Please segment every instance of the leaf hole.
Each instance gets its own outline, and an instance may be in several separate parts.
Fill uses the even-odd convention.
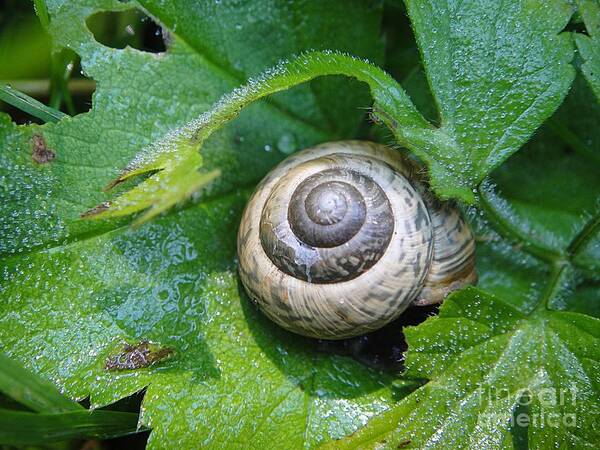
[[[101,440],[93,439],[84,441],[82,446],[76,448],[83,450],[119,450],[123,449],[134,450],[146,450],[151,430],[147,429],[142,429],[135,433]],[[142,407],[142,403],[148,389],[144,388],[139,391],[129,396],[122,398],[111,404],[95,410],[127,412],[140,414]],[[91,409],[91,402],[89,396],[79,402],[85,409]]]
[[[15,123],[21,125],[27,125],[32,123],[43,124],[49,120],[40,115],[48,106],[51,110],[63,112],[71,116],[87,112],[91,109],[93,95],[96,88],[96,82],[85,76],[79,67],[78,58],[78,60],[65,64],[65,72],[70,72],[65,78],[54,82],[49,79],[21,80],[9,80],[7,86],[14,91],[41,103],[43,105],[30,107],[8,103],[8,101],[0,101],[0,111],[8,114]]]
[[[136,9],[122,11],[105,11],[94,14],[89,17],[86,22],[96,41],[108,47],[118,49],[122,49],[129,47],[142,51],[152,53],[161,53],[166,51],[167,47],[167,42],[165,30],[151,18],[142,12]]]
[[[90,109],[92,95],[95,89],[95,82],[82,75],[78,56],[73,51],[65,49],[51,56],[51,47],[49,38],[36,15],[31,2],[10,2],[10,13],[0,13],[0,30],[2,30],[2,67],[0,67],[0,80],[16,94],[5,97],[0,102],[0,111],[7,113],[16,124],[42,124],[48,121],[48,111],[59,110],[70,115],[75,115]],[[38,104],[27,97],[42,103]],[[44,106],[51,108],[45,111]]]
[[[572,32],[579,33],[590,36],[589,35],[586,28],[584,23],[579,13],[577,11],[571,18],[567,24],[562,31],[565,32]]]

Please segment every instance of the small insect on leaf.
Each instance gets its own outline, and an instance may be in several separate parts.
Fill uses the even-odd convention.
[[[46,142],[44,138],[41,134],[34,134],[32,138],[32,151],[31,156],[34,161],[39,164],[45,164],[55,159],[56,155],[55,151],[47,147]]]
[[[162,346],[146,341],[142,341],[135,345],[125,344],[120,352],[112,355],[107,358],[105,362],[105,369],[110,371],[131,370],[142,368],[149,367],[172,357],[175,353],[174,349],[170,347]]]

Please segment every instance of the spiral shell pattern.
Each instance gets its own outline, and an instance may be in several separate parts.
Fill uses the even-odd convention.
[[[473,236],[458,212],[435,201],[415,174],[416,167],[398,152],[377,144],[359,141],[346,141],[325,144],[299,152],[282,162],[260,183],[245,209],[238,234],[239,269],[241,280],[251,298],[268,317],[288,330],[307,336],[330,339],[337,339],[363,334],[381,327],[397,317],[412,302],[429,303],[446,294],[444,286],[454,283],[452,273],[473,259],[473,246],[464,242]],[[440,253],[444,258],[432,270],[436,248],[434,239],[437,234],[443,235],[448,217],[455,221],[454,237],[439,240],[446,246]],[[430,272],[436,275],[430,287],[428,278]],[[419,295],[424,290],[435,297]],[[460,249],[461,255],[448,257]],[[475,271],[470,267],[467,276]]]

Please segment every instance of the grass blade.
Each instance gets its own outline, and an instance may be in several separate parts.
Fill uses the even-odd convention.
[[[49,24],[50,20],[46,5],[44,0],[33,0],[34,6],[35,11],[38,17],[43,28],[47,31]]]
[[[134,413],[102,410],[90,411],[84,410],[53,414],[41,414],[0,409],[0,444],[11,445],[32,445],[78,438],[90,438],[105,439],[130,434],[137,432],[138,415]]]
[[[29,96],[14,89],[8,85],[2,84],[0,87],[0,100],[1,100],[37,118],[45,122],[56,122],[68,116],[60,111],[49,107]]]
[[[2,353],[0,353],[0,391],[22,404],[36,411],[46,413],[53,413],[65,411],[85,411],[83,407],[64,396],[49,382],[37,376],[25,369]]]

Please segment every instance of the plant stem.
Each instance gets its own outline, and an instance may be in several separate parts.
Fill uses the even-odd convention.
[[[75,65],[77,57],[75,53],[66,49],[52,52],[51,67],[50,95],[49,106],[59,110],[63,100],[70,115],[75,115],[75,109],[69,86],[69,81],[73,68]]]
[[[596,233],[600,228],[600,214],[598,214],[592,218],[573,239],[567,248],[568,253],[572,257],[576,256],[578,252]]]
[[[552,265],[552,270],[549,279],[549,281],[544,290],[537,305],[536,306],[533,311],[534,313],[544,311],[549,309],[549,304],[558,292],[560,292],[561,284],[567,265],[565,262],[557,262]]]
[[[573,263],[572,259],[574,258],[581,247],[593,237],[600,227],[600,213],[592,218],[572,240],[567,248],[568,258],[556,260],[552,263],[552,271],[547,285],[539,302],[533,311],[540,311],[549,308],[550,303],[555,296],[559,293],[561,288],[564,283],[564,277],[567,275],[569,267],[572,267]]]

